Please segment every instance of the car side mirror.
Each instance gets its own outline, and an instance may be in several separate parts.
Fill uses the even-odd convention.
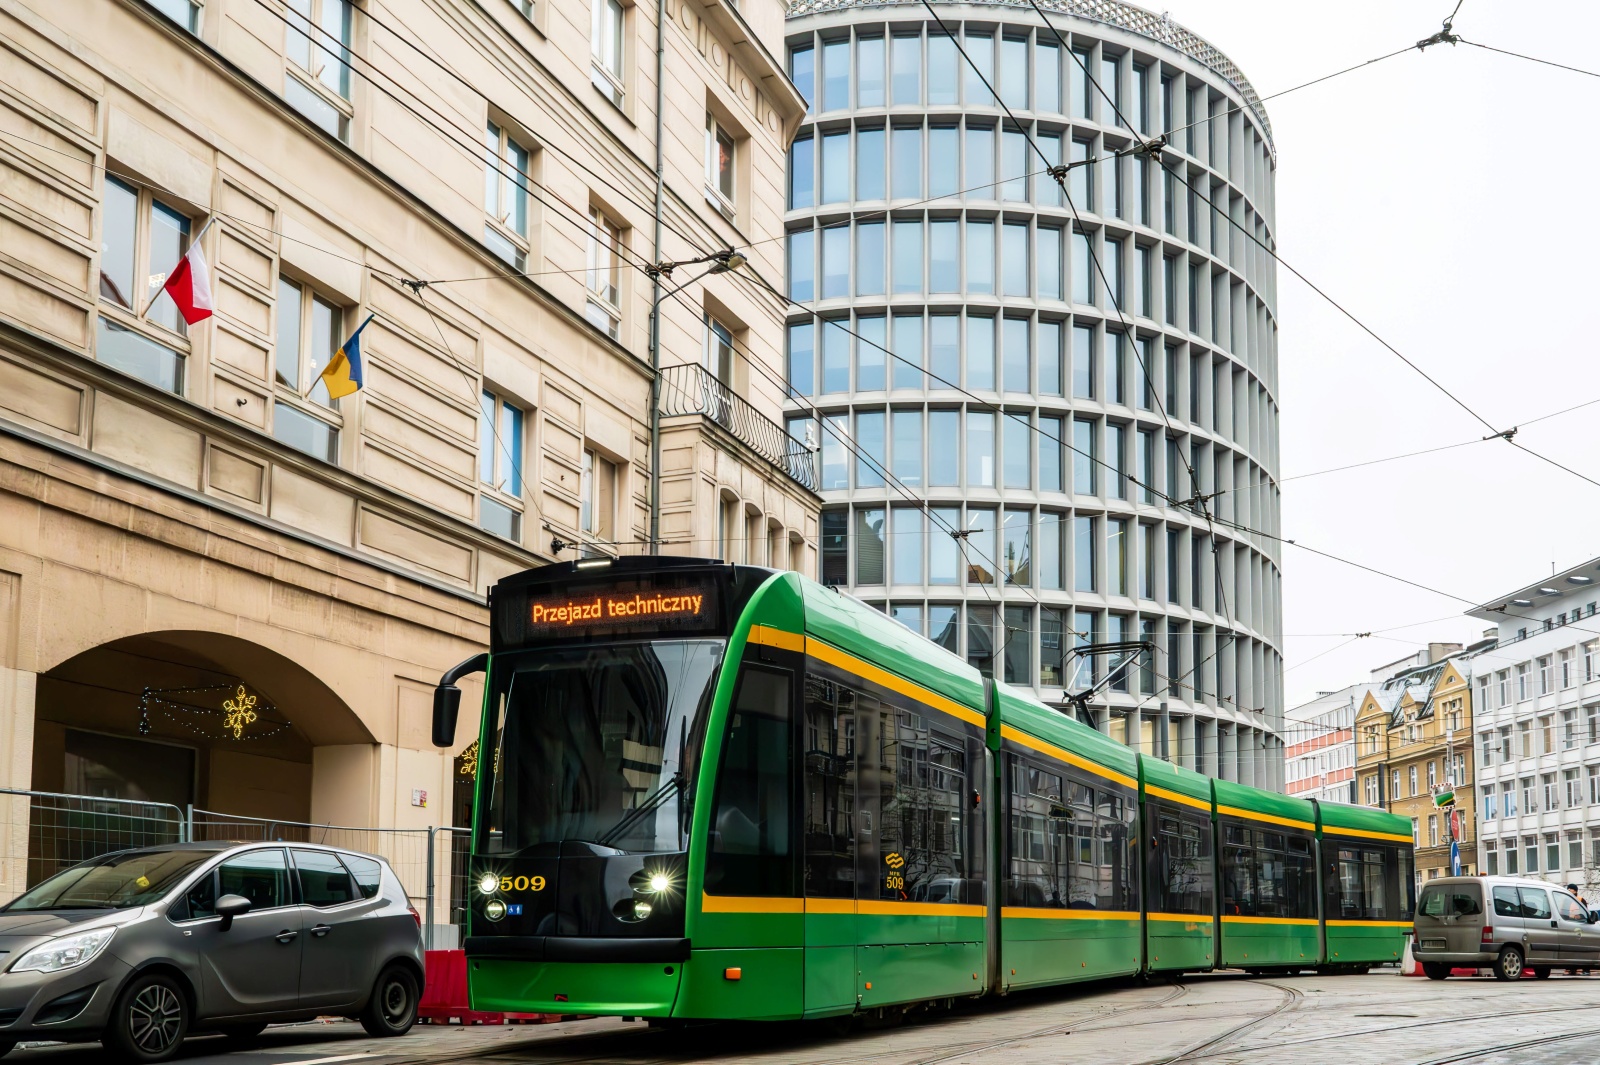
[[[488,664],[488,654],[480,653],[459,663],[444,674],[434,692],[432,732],[432,739],[435,747],[448,748],[454,745],[462,692],[455,684],[462,677],[487,670]]]
[[[230,929],[234,918],[250,911],[253,905],[248,898],[235,894],[227,894],[218,899],[214,910],[220,918],[219,930],[226,931]]]

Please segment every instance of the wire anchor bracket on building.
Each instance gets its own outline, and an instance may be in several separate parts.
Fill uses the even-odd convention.
[[[402,287],[409,289],[420,299],[421,295],[423,289],[429,286],[430,282],[426,280],[414,280],[401,277],[396,279],[397,283]]]

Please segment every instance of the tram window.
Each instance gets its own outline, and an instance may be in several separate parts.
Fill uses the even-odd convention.
[[[875,845],[869,848],[870,868],[864,860],[860,883],[861,896],[922,902],[979,904],[983,901],[981,845],[968,837],[979,830],[978,814],[970,809],[967,754],[963,740],[931,727],[926,715],[884,705],[877,714],[880,774],[870,804],[875,798],[882,827]]]
[[[1110,788],[1097,787],[1013,758],[1008,865],[1005,880],[1005,905],[1129,911],[1137,908],[1136,856],[1132,847],[1132,800]],[[1067,802],[1062,801],[1064,783]]]
[[[1293,918],[1316,917],[1315,869],[1309,838],[1282,833],[1226,826],[1222,868],[1223,913],[1229,915]]]
[[[1211,855],[1211,827],[1204,815],[1190,816],[1185,813],[1155,805],[1154,835],[1150,843],[1148,906],[1151,912],[1179,914],[1208,914],[1212,912],[1213,878]]]
[[[1324,850],[1330,866],[1325,907],[1328,916],[1349,920],[1404,920],[1411,918],[1411,872],[1406,859],[1411,848],[1381,844],[1369,844],[1359,847],[1334,847],[1330,844]]]
[[[804,831],[804,894],[816,897],[854,898],[855,890],[856,817],[854,803],[856,784],[854,693],[843,686],[809,674],[805,679],[804,720],[805,745],[803,783],[805,798]]]
[[[718,778],[706,872],[706,890],[713,894],[744,895],[792,895],[795,891],[791,838],[792,750],[791,675],[782,672],[748,668],[742,673],[729,715]]]

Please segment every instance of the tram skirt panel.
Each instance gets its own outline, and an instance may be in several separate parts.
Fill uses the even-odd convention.
[[[1215,951],[1213,918],[1209,915],[1157,914],[1152,912],[1147,919],[1148,954],[1147,968],[1151,971],[1190,971],[1211,969],[1214,965]]]
[[[1315,918],[1289,919],[1223,916],[1220,967],[1251,969],[1262,968],[1311,968],[1320,964],[1319,925]]]
[[[1406,934],[1412,927],[1412,922],[1328,920],[1326,924],[1327,962],[1332,965],[1393,963],[1400,960],[1404,950]]]
[[[1002,909],[1001,982],[1010,990],[1135,973],[1141,968],[1139,914],[1079,909],[1007,907]]]

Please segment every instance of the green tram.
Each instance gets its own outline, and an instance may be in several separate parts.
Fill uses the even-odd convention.
[[[875,610],[791,572],[658,556],[556,564],[505,578],[491,589],[492,648],[446,673],[434,697],[434,743],[453,745],[462,676],[486,670],[474,810],[467,954],[471,1004],[477,1010],[721,1019],[795,1019],[882,1011],[1068,982],[1213,969],[1355,971],[1400,958],[1413,909],[1413,855],[1409,821],[1367,809],[1313,803],[1214,779],[1147,757],[995,681]]]

